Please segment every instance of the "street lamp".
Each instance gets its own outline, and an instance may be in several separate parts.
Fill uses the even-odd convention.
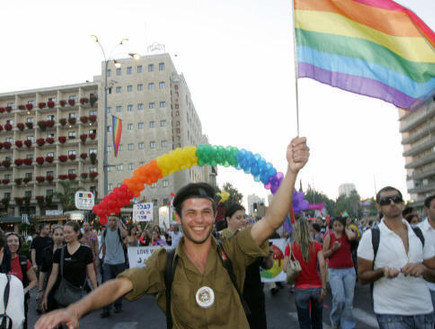
[[[110,61],[114,61],[115,67],[120,68],[120,63],[111,58],[113,51],[120,46],[126,43],[129,40],[126,38],[122,39],[112,50],[107,58],[103,47],[99,41],[98,37],[95,35],[91,35],[91,38],[97,43],[101,50],[104,58],[105,67],[104,76],[104,130],[103,128],[104,134],[103,167],[104,184],[103,188],[104,196],[108,194],[108,163],[107,140],[107,112],[108,84],[107,77],[108,65]]]

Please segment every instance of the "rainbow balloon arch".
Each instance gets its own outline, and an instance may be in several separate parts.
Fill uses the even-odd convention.
[[[120,213],[122,207],[129,205],[133,197],[139,197],[141,192],[145,189],[145,185],[151,185],[160,179],[178,171],[196,166],[202,166],[206,165],[215,166],[220,165],[226,167],[233,167],[246,173],[252,175],[255,181],[263,183],[265,188],[275,194],[283,178],[283,174],[275,169],[272,164],[260,156],[244,149],[239,149],[232,146],[199,145],[196,147],[192,146],[190,147],[178,148],[151,161],[135,170],[131,178],[126,178],[121,186],[115,187],[111,193],[105,196],[99,204],[94,206],[92,210],[100,219],[100,224],[107,225],[107,216],[114,213]],[[308,207],[308,203],[304,198],[304,194],[295,191],[293,198],[293,208],[296,213],[300,212]]]

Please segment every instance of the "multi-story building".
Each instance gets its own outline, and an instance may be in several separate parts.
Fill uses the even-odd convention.
[[[247,198],[248,206],[248,213],[251,214],[258,213],[259,208],[260,206],[263,207],[265,206],[265,199],[258,196],[254,194],[250,194]],[[255,210],[254,207],[254,203],[257,208]]]
[[[96,191],[98,171],[97,166],[97,123],[98,111],[97,106],[98,84],[91,82],[86,83],[6,93],[0,94],[0,197],[2,201],[3,215],[16,216],[23,214],[44,214],[46,209],[58,209],[59,200],[53,200],[53,195],[57,192],[63,193],[62,183],[71,180],[77,181],[79,185],[90,191]]]
[[[338,188],[339,196],[341,195],[350,196],[350,195],[352,191],[356,190],[356,188],[354,184],[352,183],[344,183],[346,184],[341,184]]]
[[[106,80],[104,74],[107,74],[108,91],[107,106],[108,126],[99,125],[99,136],[103,136],[105,128],[108,140],[108,191],[122,184],[125,178],[131,177],[135,169],[160,156],[178,148],[209,143],[203,132],[200,120],[196,111],[186,82],[182,74],[178,74],[169,54],[164,53],[145,56],[138,59],[128,58],[109,62],[107,72],[105,72],[105,62],[102,66],[103,76],[102,82]],[[189,168],[165,177],[151,186],[147,186],[141,195],[140,201],[152,202],[156,208],[167,205],[170,199],[170,195],[188,182],[206,181],[215,184],[216,170],[206,166]],[[122,135],[118,156],[114,156],[112,141],[112,114],[122,120]],[[103,155],[105,143],[99,142],[99,155]],[[104,102],[99,102],[99,113],[104,114]],[[99,192],[104,190],[103,179],[99,179]],[[101,87],[99,97],[101,101],[104,96],[104,88]],[[103,173],[103,161],[99,161],[99,172]]]
[[[145,56],[137,60],[132,58],[109,61],[106,73],[104,62],[101,76],[95,77],[93,82],[64,86],[6,93],[0,94],[0,199],[9,206],[8,214],[18,216],[24,213],[43,215],[46,209],[62,209],[59,199],[50,197],[56,192],[62,192],[62,181],[74,180],[82,187],[95,193],[97,200],[103,198],[104,184],[103,174],[104,134],[107,133],[108,177],[108,192],[122,184],[124,179],[132,176],[135,169],[176,148],[207,143],[207,138],[203,134],[200,120],[193,104],[187,84],[182,74],[178,74],[169,54],[164,53]],[[137,201],[153,202],[156,208],[168,204],[171,194],[188,182],[203,181],[215,184],[216,169],[205,166],[189,168],[167,176],[151,186],[147,186]],[[112,132],[112,114],[122,120],[122,135],[117,158],[113,155]],[[104,102],[105,80],[107,84],[107,127],[104,126],[105,106]]]
[[[431,98],[430,100],[423,104],[417,109],[413,111],[409,111],[399,110],[400,124],[400,131],[402,135],[402,143],[404,148],[405,166],[407,173],[407,188],[413,202],[413,207],[422,210],[424,199],[428,196],[435,193],[435,99]]]

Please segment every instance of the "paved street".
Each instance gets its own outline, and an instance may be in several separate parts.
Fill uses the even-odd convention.
[[[157,306],[153,296],[145,296],[134,302],[124,302],[123,312],[119,314],[114,314],[110,317],[102,320],[99,315],[100,311],[94,312],[80,321],[80,328],[107,329],[137,329],[141,328],[154,329],[161,329],[166,327],[165,317],[162,312]],[[297,319],[297,315],[292,293],[289,292],[288,286],[286,286],[275,295],[271,296],[270,292],[265,290],[266,294],[268,329],[279,329],[298,328]],[[358,285],[355,292],[354,309],[354,315],[357,321],[356,329],[365,329],[378,328],[375,317],[371,309],[370,301],[369,286],[364,286]],[[29,328],[32,328],[38,317],[35,310],[35,303],[33,296],[29,312]],[[329,292],[326,300],[324,312],[324,329],[330,329],[328,317],[331,303]],[[37,291],[33,290],[33,295]]]

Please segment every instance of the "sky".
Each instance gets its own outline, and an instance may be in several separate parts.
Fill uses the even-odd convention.
[[[121,1],[103,0],[65,2],[48,0],[6,1],[2,6],[0,59],[3,64],[1,68],[0,93],[83,82],[101,74],[102,52],[89,35],[96,34],[106,51],[114,58],[124,58],[130,52],[146,54],[147,46],[155,42],[165,45],[166,50],[172,57],[179,73],[184,74],[205,133],[213,145],[230,145],[257,153],[273,164],[278,171],[286,170],[285,152],[290,139],[297,135],[296,112],[296,92],[291,0],[218,0],[127,0]],[[300,136],[307,136],[311,154],[309,162],[299,175],[297,183],[306,190],[309,186],[333,199],[337,198],[339,184],[353,183],[362,198],[372,197],[383,185],[397,186],[407,197],[405,164],[399,130],[398,111],[395,107],[382,101],[350,93],[307,79],[298,79]],[[249,175],[235,169],[218,167],[218,184],[230,182],[246,196],[253,193],[266,199],[269,193]],[[410,6],[428,25],[435,29],[435,0],[402,0],[402,4]],[[126,36],[130,42],[110,52]]]

